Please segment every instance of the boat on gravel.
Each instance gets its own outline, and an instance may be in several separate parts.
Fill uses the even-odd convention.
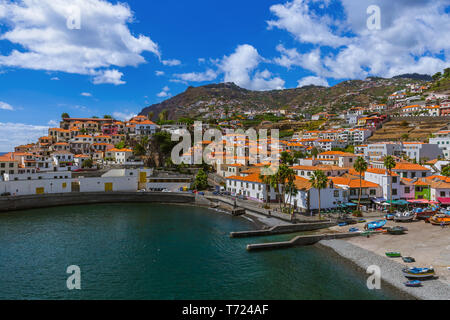
[[[416,215],[412,212],[405,212],[403,213],[399,213],[395,215],[394,220],[394,221],[399,222],[410,222],[414,220],[415,216]]]
[[[402,271],[405,276],[405,277],[409,278],[418,279],[426,279],[433,278],[435,275],[435,271],[432,267],[428,268],[420,268],[415,267],[411,268],[404,268]]]
[[[422,286],[422,282],[418,280],[413,280],[405,282],[405,286],[410,287],[420,287]]]
[[[448,216],[444,214],[439,214],[434,216],[430,218],[429,217],[429,222],[434,225],[450,225],[450,216]]]
[[[406,263],[413,263],[417,261],[413,258],[411,257],[402,257],[402,260]]]
[[[399,226],[394,226],[396,227],[387,228],[387,233],[393,235],[401,235],[405,233],[409,229]]]
[[[365,227],[369,230],[374,230],[383,228],[386,224],[387,223],[386,220],[377,220],[379,221],[375,221],[367,223]]]
[[[413,210],[416,215],[416,219],[420,220],[424,220],[430,218],[439,212],[437,210],[436,208],[429,208],[425,209],[417,208]]]
[[[401,253],[399,252],[387,252],[385,253],[387,257],[394,258],[396,258],[401,257]]]

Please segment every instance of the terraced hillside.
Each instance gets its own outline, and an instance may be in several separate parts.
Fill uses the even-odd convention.
[[[442,129],[447,128],[448,124],[448,120],[440,119],[435,120],[419,121],[400,121],[402,120],[391,121],[384,124],[382,129],[376,131],[373,136],[369,138],[369,142],[398,141],[418,141],[427,142],[431,135]]]

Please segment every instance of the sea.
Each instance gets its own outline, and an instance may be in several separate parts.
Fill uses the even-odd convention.
[[[247,244],[286,239],[291,236],[284,236],[243,239],[231,239],[228,233],[235,231],[254,230],[255,226],[251,221],[201,207],[151,204],[109,204],[105,205],[84,205],[30,210],[0,214],[0,299],[136,299],[161,300],[257,299],[268,300],[350,299],[355,300],[401,299],[396,293],[385,287],[380,290],[369,290],[366,285],[367,275],[325,249],[313,246],[263,252],[249,253],[246,249]],[[69,290],[67,286],[68,279],[72,274],[68,266],[76,266],[80,271],[81,290]]]

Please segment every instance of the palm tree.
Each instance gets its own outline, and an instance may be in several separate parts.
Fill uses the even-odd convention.
[[[61,116],[62,119],[69,118],[70,118],[69,114],[65,112],[65,114],[64,112]]]
[[[386,156],[383,161],[384,161],[384,165],[385,167],[388,171],[389,178],[390,192],[390,211],[392,214],[392,169],[396,167],[396,163],[393,157],[391,156]]]
[[[289,207],[289,211],[291,215],[291,221],[292,219],[294,214],[294,210],[292,210],[292,198],[296,196],[298,194],[298,190],[296,185],[295,184],[295,179],[289,181],[286,186],[286,192],[289,198],[288,197]]]
[[[321,189],[323,189],[327,188],[328,184],[328,179],[324,173],[323,171],[317,170],[315,171],[314,171],[311,177],[309,182],[311,183],[312,187],[318,190],[318,194],[319,214],[319,220],[321,220],[321,192],[320,194]]]
[[[259,176],[259,178],[265,186],[266,190],[266,205],[268,204],[270,195],[270,187],[272,176],[267,174],[264,174],[260,173]],[[268,167],[270,166],[265,166],[266,169],[270,168]]]
[[[154,116],[154,112],[153,111],[149,111],[151,112],[148,112],[147,116],[148,120],[152,121],[152,120]]]
[[[368,168],[368,164],[363,157],[358,157],[354,164],[354,168],[359,174],[359,178],[360,184],[358,202],[358,210],[360,210],[360,205],[362,190],[362,175]]]

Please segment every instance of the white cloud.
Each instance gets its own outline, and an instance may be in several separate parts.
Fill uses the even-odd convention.
[[[165,86],[160,93],[157,94],[157,97],[168,97],[172,95],[169,93],[170,89],[168,86]]]
[[[110,84],[119,85],[124,84],[127,82],[121,80],[123,73],[115,69],[111,69],[113,70],[107,70],[100,72],[95,78],[94,76],[93,83],[96,84]]]
[[[307,76],[309,77],[305,77],[300,80],[298,80],[298,86],[299,88],[305,86],[311,85],[322,86],[328,87],[329,85],[326,79],[320,77],[312,76]]]
[[[57,126],[59,123],[55,120],[50,120],[47,124],[50,126]]]
[[[283,89],[284,87],[285,81],[278,77],[272,77],[272,74],[266,70],[262,72],[257,71],[255,72],[260,63],[264,61],[263,57],[260,56],[258,52],[253,46],[246,44],[237,47],[234,53],[228,56],[225,56],[219,64],[219,67],[224,74],[224,82],[233,82],[237,85],[244,88],[254,90],[264,90]]]
[[[85,97],[92,97],[92,94],[87,92],[82,92],[81,95]]]
[[[369,30],[366,23],[369,16],[366,11],[369,5],[373,4],[373,0],[341,0],[342,9],[345,14],[345,20],[340,20],[327,13],[329,1],[315,0],[314,4],[322,4],[322,9],[318,9],[311,3],[307,4],[306,0],[295,0],[282,4],[270,7],[272,12],[277,18],[268,22],[269,28],[277,28],[289,31],[301,44],[331,46],[334,50],[324,52],[322,47],[317,47],[310,52],[300,53],[295,49],[287,49],[282,46],[276,47],[282,56],[274,59],[275,63],[289,68],[299,66],[315,73],[318,77],[339,79],[352,78],[364,78],[370,75],[390,77],[403,73],[419,73],[432,74],[450,66],[450,15],[448,14],[449,2],[445,0],[399,0],[395,1],[379,0],[376,4],[381,8],[381,30]]]
[[[206,59],[204,58],[198,58],[198,63],[201,64],[205,63],[206,61]]]
[[[113,115],[114,118],[120,120],[126,121],[136,116],[137,116],[137,114],[132,112],[127,113],[125,112],[114,112]]]
[[[278,19],[268,21],[268,29],[276,28],[289,31],[298,41],[334,47],[338,47],[349,43],[350,40],[346,37],[336,35],[332,30],[339,24],[326,15],[322,15],[322,16],[308,5],[307,0],[296,0],[283,4],[271,5],[270,10]],[[315,1],[319,3],[324,1]]]
[[[155,75],[158,76],[162,76],[166,73],[163,71],[155,71]]]
[[[61,80],[57,77],[53,77],[49,80],[56,81],[58,81]]]
[[[14,108],[9,104],[5,102],[0,101],[0,110],[3,110],[14,111]]]
[[[163,60],[161,61],[163,65],[168,66],[177,66],[181,64],[181,61],[176,59],[172,59],[170,60]]]
[[[121,3],[113,4],[107,1],[99,0],[77,0],[71,1],[72,6],[67,5],[67,0],[24,0],[19,3],[7,1],[0,1],[0,22],[12,27],[0,35],[0,38],[22,47],[23,50],[12,50],[8,55],[0,56],[0,66],[14,67],[37,70],[55,71],[94,76],[94,83],[104,83],[123,84],[116,69],[108,70],[112,66],[120,67],[135,66],[146,62],[142,52],[153,52],[159,59],[161,55],[157,44],[148,37],[143,35],[135,36],[129,31],[128,24],[133,21],[133,13],[127,4]],[[67,28],[67,21],[73,7],[79,8],[80,16],[80,30]]]
[[[13,151],[15,146],[30,143],[36,143],[38,138],[43,136],[48,135],[49,126],[43,126],[31,125],[19,123],[0,123],[0,151],[6,152]]]
[[[200,73],[193,72],[191,73],[178,74],[174,74],[174,77],[180,79],[184,81],[197,82],[211,81],[217,78],[217,73],[211,69],[209,69],[204,72]]]

